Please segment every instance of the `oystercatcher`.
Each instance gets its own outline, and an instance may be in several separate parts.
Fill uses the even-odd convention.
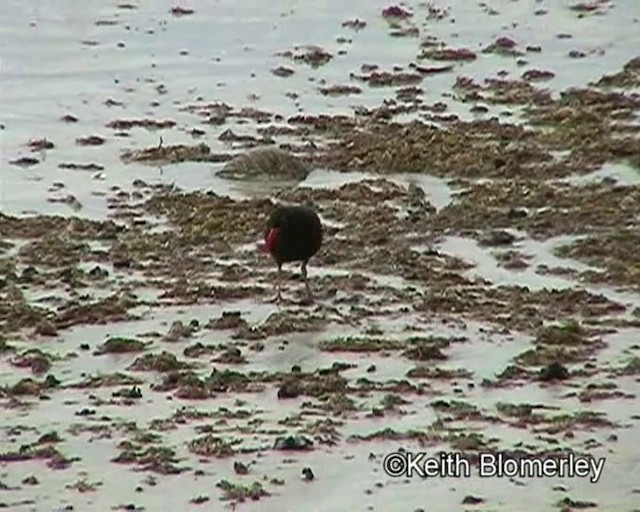
[[[309,206],[291,205],[280,205],[272,212],[268,220],[264,235],[264,244],[260,245],[261,250],[269,253],[278,265],[276,285],[277,294],[275,299],[278,303],[282,300],[281,293],[281,276],[283,263],[301,262],[301,271],[308,302],[313,302],[313,295],[308,281],[307,268],[308,261],[316,254],[322,245],[323,237],[323,227],[319,217],[315,210]]]

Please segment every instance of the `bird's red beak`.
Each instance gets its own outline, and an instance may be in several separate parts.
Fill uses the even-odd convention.
[[[274,252],[280,230],[279,228],[273,228],[272,227],[265,238],[265,243],[259,243],[258,246],[259,250],[263,252]]]

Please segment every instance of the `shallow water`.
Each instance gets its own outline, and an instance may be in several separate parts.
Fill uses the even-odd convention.
[[[528,261],[529,265],[525,269],[511,270],[501,267],[496,259],[491,253],[496,252],[496,248],[483,247],[476,241],[468,238],[452,236],[446,238],[436,245],[445,253],[459,255],[475,266],[466,273],[470,277],[477,277],[485,279],[497,286],[503,285],[510,286],[526,286],[532,290],[555,289],[567,289],[576,287],[575,280],[559,276],[542,274],[537,271],[538,266],[543,265],[551,268],[559,266],[581,272],[587,270],[598,270],[582,263],[558,258],[552,252],[553,248],[570,242],[576,237],[560,237],[542,242],[526,239],[520,243],[516,242],[510,249],[521,249],[524,254],[533,257]],[[608,286],[595,286],[585,285],[580,287],[596,294],[601,294],[616,302],[620,302],[628,306],[635,306],[638,302],[638,294],[615,290]]]
[[[380,327],[388,339],[405,339],[409,327],[426,336],[467,336],[467,341],[449,346],[441,369],[469,369],[473,378],[430,382],[426,396],[410,396],[403,415],[367,416],[386,393],[363,397],[339,430],[342,437],[336,446],[318,444],[312,453],[271,451],[273,437],[248,426],[248,420],[229,420],[225,433],[266,451],[210,460],[189,454],[185,444],[196,435],[198,420],[161,433],[163,444],[175,448],[183,463],[206,473],[158,477],[156,487],[144,483],[148,474],[109,462],[118,452],[117,443],[132,436],[113,426],[110,438],[68,431],[76,424],[99,424],[104,414],[117,425],[130,420],[147,429],[152,418],[167,418],[189,402],[144,389],[144,398],[133,406],[109,403],[113,388],[63,389],[47,400],[28,399],[30,409],[5,409],[0,420],[0,451],[13,450],[52,429],[61,433],[61,452],[82,458],[66,470],[50,470],[43,461],[0,463],[0,483],[17,488],[3,491],[0,500],[15,510],[104,510],[132,502],[148,511],[222,509],[217,481],[262,481],[272,496],[238,505],[241,510],[458,510],[468,494],[485,498],[478,510],[546,510],[565,497],[596,501],[603,510],[632,511],[638,504],[640,462],[638,417],[632,417],[636,399],[616,398],[584,403],[566,395],[568,386],[528,385],[493,389],[479,385],[505,368],[515,356],[531,346],[531,336],[498,334],[492,326],[400,312],[392,320],[382,312],[348,326],[331,324],[326,331],[271,337],[262,351],[242,350],[248,361],[243,370],[287,371],[295,364],[307,372],[343,361],[357,365],[343,373],[351,380],[366,376],[378,382],[402,378],[416,364],[393,353],[331,353],[318,350],[318,343],[329,338],[359,334],[368,327]],[[389,95],[389,89],[362,87],[364,94],[327,99],[316,91],[323,77],[328,85],[345,84],[363,63],[375,63],[386,69],[416,61],[416,39],[389,37],[380,12],[389,3],[379,0],[355,3],[290,0],[266,3],[239,0],[197,4],[193,15],[174,17],[168,13],[174,3],[162,0],[127,9],[100,1],[22,2],[7,0],[0,18],[0,106],[0,212],[75,215],[70,207],[47,199],[72,193],[83,206],[77,214],[98,220],[111,214],[105,197],[115,185],[127,191],[136,178],[151,184],[172,184],[186,190],[209,190],[236,198],[270,195],[292,183],[235,182],[216,176],[223,163],[185,163],[159,166],[121,163],[120,151],[164,144],[205,142],[216,152],[235,152],[217,137],[230,126],[236,133],[255,133],[254,125],[230,121],[219,128],[184,110],[187,105],[226,102],[237,109],[246,106],[282,114],[351,112],[355,106],[375,107]],[[498,402],[546,404],[561,411],[602,410],[622,427],[576,429],[575,437],[556,440],[581,452],[591,437],[602,443],[588,452],[608,458],[601,482],[594,485],[583,479],[527,479],[489,478],[393,480],[382,473],[381,457],[401,447],[420,450],[412,440],[348,442],[348,436],[391,428],[403,431],[428,428],[441,415],[428,405],[439,398],[464,400],[491,414]],[[450,90],[457,76],[494,77],[503,69],[514,77],[533,67],[557,73],[547,86],[556,93],[618,70],[640,47],[640,7],[636,0],[619,0],[602,14],[579,18],[568,8],[574,1],[495,1],[482,3],[454,0],[436,5],[451,9],[450,18],[429,21],[418,2],[410,2],[423,35],[434,35],[453,47],[483,48],[500,36],[510,36],[522,47],[540,45],[541,53],[526,52],[527,66],[519,66],[515,59],[491,55],[455,67],[453,72],[426,77],[423,83],[425,103],[446,102],[450,111],[468,119],[475,116]],[[55,363],[56,374],[66,386],[86,376],[125,370],[140,354],[93,356],[92,351],[110,335],[138,335],[155,330],[164,334],[175,320],[203,322],[235,309],[252,325],[262,324],[278,308],[249,299],[213,304],[141,307],[142,320],[71,328],[52,340],[37,339],[39,348],[61,355],[78,354]],[[526,285],[532,289],[581,287],[627,305],[629,311],[640,305],[639,294],[576,283],[574,279],[535,272],[539,265],[585,271],[589,266],[553,256],[553,248],[571,239],[517,241],[513,247],[532,257],[529,268],[518,272],[500,267],[492,251],[467,238],[447,237],[437,249],[475,264],[467,276],[485,278],[494,285]],[[275,387],[260,393],[218,395],[204,403],[203,410],[238,409],[238,398],[264,422],[262,428],[295,433],[280,422],[299,413],[303,399],[277,400]],[[446,180],[429,175],[385,175],[403,187],[415,182],[437,210],[454,201],[455,191]],[[598,365],[619,366],[637,349],[638,330],[629,328],[602,337],[609,345],[594,357]],[[330,63],[316,70],[274,55],[301,44],[318,44],[336,55]],[[297,186],[330,188],[379,176],[333,169],[315,169]],[[520,441],[538,445],[537,436],[529,430],[503,425],[469,424],[508,449]],[[130,137],[120,137],[104,125],[111,120],[141,118],[176,120],[176,128],[163,130],[132,129]],[[613,176],[622,185],[638,184],[638,171],[609,163],[595,173],[566,180],[578,184]],[[233,343],[226,331],[199,331],[188,343]],[[0,385],[31,375],[29,370],[16,368],[0,358]],[[403,290],[409,285],[402,277],[365,274],[378,286]],[[32,154],[24,144],[42,136],[54,142],[55,149]],[[102,483],[95,492],[82,493],[66,487],[81,479]],[[640,392],[637,377],[616,378],[619,389],[632,394]],[[63,170],[57,166],[65,162],[100,164],[101,171]],[[158,341],[152,351],[166,350],[181,357],[186,344]],[[74,139],[93,134],[106,138],[102,146],[78,147]],[[314,277],[349,275],[338,266],[309,270]],[[8,163],[21,156],[34,156],[42,162],[26,169]],[[253,464],[246,478],[233,473],[233,459]],[[368,27],[356,32],[340,25],[355,17],[366,20]],[[275,78],[270,71],[281,64],[296,70],[290,78]],[[317,477],[310,483],[299,478],[302,467],[312,467]],[[20,349],[33,346],[29,333],[14,343]],[[199,494],[212,498],[207,505],[188,502]],[[38,291],[28,298],[39,302],[54,291]],[[591,382],[588,376],[571,381],[578,390]],[[98,413],[87,419],[74,414],[86,407]],[[207,133],[195,141],[188,131],[200,127]],[[35,475],[41,485],[20,484],[28,475]],[[584,51],[584,59],[567,58],[570,50]],[[78,123],[61,123],[60,116],[76,115]],[[271,478],[284,478],[286,485],[270,485]],[[17,425],[36,428],[37,432],[14,430]],[[479,118],[503,113],[498,106]],[[151,301],[154,291],[135,290]],[[61,191],[49,191],[57,181],[65,184]],[[300,94],[296,101],[284,96],[288,91]],[[444,443],[428,450],[451,449]],[[338,44],[338,35],[353,40]],[[211,366],[196,369],[206,376]],[[91,289],[95,298],[107,292]]]
[[[3,169],[0,196],[3,211],[72,214],[68,206],[42,202],[51,183],[61,180],[83,205],[83,215],[103,216],[107,207],[91,192],[103,192],[113,185],[126,186],[136,178],[151,182],[172,182],[188,188],[201,186],[229,194],[231,186],[213,176],[218,165],[182,165],[161,175],[156,167],[121,163],[117,155],[124,148],[156,145],[161,134],[166,145],[192,141],[186,130],[198,126],[207,132],[205,139],[215,150],[224,147],[212,129],[181,109],[201,96],[205,102],[223,101],[237,107],[245,105],[249,94],[259,95],[253,107],[290,115],[301,109],[306,113],[343,112],[356,105],[377,105],[387,92],[382,88],[365,88],[366,94],[343,98],[326,98],[316,93],[316,77],[323,76],[328,84],[345,83],[363,62],[374,61],[384,69],[413,60],[414,38],[388,38],[383,33],[386,23],[378,14],[388,4],[379,0],[347,9],[338,1],[319,3],[284,1],[262,8],[250,2],[222,2],[199,6],[193,16],[173,17],[167,13],[172,2],[156,2],[130,10],[95,2],[7,3],[0,44],[3,48],[1,103],[10,106],[3,118],[0,160]],[[603,16],[587,16],[578,20],[567,8],[569,0],[552,4],[530,1],[488,3],[498,14],[489,16],[480,5],[459,0],[450,4],[451,18],[425,21],[428,33],[456,45],[480,49],[502,34],[513,38],[522,45],[541,45],[543,52],[526,55],[532,67],[551,68],[557,75],[548,85],[556,91],[595,79],[604,72],[618,69],[628,59],[637,31],[639,11],[633,1],[619,2]],[[334,52],[341,46],[334,39],[341,34],[353,40],[344,46],[347,51],[319,70],[293,64],[296,73],[287,79],[275,79],[269,70],[287,61],[274,54],[299,44],[318,44]],[[468,108],[442,96],[460,73],[485,78],[490,70],[518,71],[514,59],[490,56],[465,65],[456,72],[425,78],[426,101],[445,101],[462,112]],[[178,129],[156,132],[136,128],[134,138],[118,138],[104,125],[115,118],[149,117],[176,120]],[[41,164],[27,170],[6,164],[27,151],[20,146],[38,137],[46,137],[57,145]],[[99,181],[91,178],[96,173],[57,169],[59,162],[96,163],[106,166]],[[74,138],[95,133],[108,139],[104,146],[79,148],[73,144]],[[357,17],[366,20],[369,25],[358,33],[341,27],[343,21]],[[569,49],[579,49],[589,53],[586,59],[566,59]],[[68,112],[80,119],[78,123],[64,124],[57,119]],[[284,95],[288,90],[299,93],[298,108]],[[105,107],[106,99],[121,102],[122,106]],[[572,33],[572,39],[558,39],[558,33]],[[168,93],[159,95],[155,89],[161,83]],[[549,10],[545,16],[532,15],[538,9]],[[116,22],[112,25],[95,24],[99,21]]]

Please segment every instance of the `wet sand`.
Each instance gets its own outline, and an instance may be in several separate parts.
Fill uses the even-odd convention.
[[[0,22],[2,120],[0,126],[0,504],[10,510],[481,510],[638,510],[640,468],[638,395],[640,314],[640,262],[636,253],[640,207],[638,8],[634,2],[456,2],[406,3],[407,17],[383,17],[387,2],[218,2],[208,5],[120,2],[9,2]],[[284,305],[269,304],[276,267],[254,248],[269,210],[280,201],[313,202],[328,228],[325,244],[309,268],[317,303],[305,307],[297,268],[287,269]],[[573,454],[607,459],[599,482],[583,478],[478,477],[477,457],[484,452],[549,459]],[[391,478],[382,471],[384,456],[397,450],[462,453],[473,467],[470,478]],[[293,152],[312,170],[303,180],[270,174],[241,180],[220,172],[233,156],[264,144]]]

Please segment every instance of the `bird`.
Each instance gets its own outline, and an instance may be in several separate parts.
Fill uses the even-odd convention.
[[[313,302],[313,295],[308,281],[307,266],[309,261],[319,250],[323,241],[324,231],[323,226],[317,212],[311,206],[295,205],[279,205],[270,213],[264,233],[264,243],[260,244],[260,249],[264,252],[268,252],[277,264],[277,275],[275,287],[277,291],[275,301],[280,303],[282,299],[281,290],[282,264],[301,261],[301,272],[305,287],[308,302]]]

